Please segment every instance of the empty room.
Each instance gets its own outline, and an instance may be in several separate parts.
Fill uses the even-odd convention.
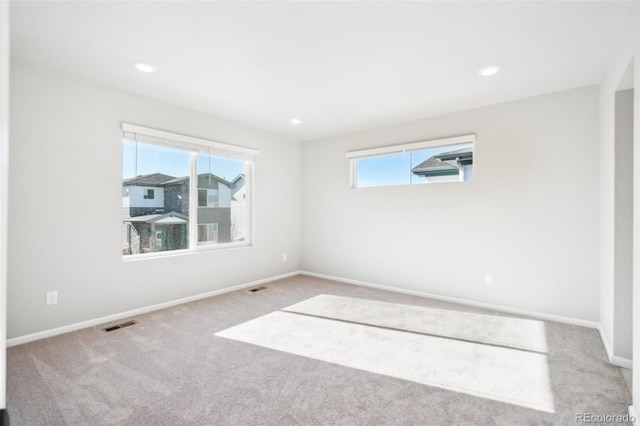
[[[640,370],[636,366],[640,345],[640,153],[640,101],[634,90],[640,83],[640,3],[634,1],[26,1],[0,1],[0,426],[115,425],[538,425],[601,424],[640,425]]]

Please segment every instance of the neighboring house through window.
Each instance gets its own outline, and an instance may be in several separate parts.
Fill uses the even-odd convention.
[[[449,150],[449,148],[444,152],[432,156],[423,162],[412,168],[412,173],[417,176],[422,177],[427,182],[468,181],[473,179],[473,146],[469,146],[459,149]]]

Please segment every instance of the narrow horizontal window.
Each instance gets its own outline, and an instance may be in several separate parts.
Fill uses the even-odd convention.
[[[474,151],[475,135],[463,136],[429,141],[349,152],[347,156],[351,163],[351,184],[353,188],[394,185],[405,185],[446,182],[460,182],[473,180],[474,174]]]
[[[131,125],[123,124],[125,135],[123,140],[122,239],[123,255],[127,257],[156,256],[162,252],[191,251],[203,246],[220,248],[251,244],[251,196],[254,157],[258,152],[248,148],[238,147]]]

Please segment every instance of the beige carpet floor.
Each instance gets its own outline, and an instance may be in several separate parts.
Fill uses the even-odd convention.
[[[630,402],[630,395],[619,369],[608,364],[597,330],[545,321],[548,373],[555,413],[551,413],[354,368],[217,336],[215,334],[319,295],[325,294],[473,313],[496,314],[479,309],[302,276],[298,276],[268,284],[266,289],[255,293],[243,290],[134,317],[138,324],[109,333],[94,327],[10,348],[8,352],[7,381],[8,407],[14,426],[95,425],[495,425],[576,425],[576,415],[581,413],[624,415]]]
[[[555,412],[546,355],[538,353],[390,329],[277,311],[220,332],[215,335],[361,370],[472,395],[505,402],[551,413]]]
[[[547,353],[546,335],[543,321],[482,314],[424,307],[412,305],[392,303],[366,299],[322,294],[283,309],[283,311],[303,314],[324,318],[374,326],[378,327],[482,343],[543,353]]]

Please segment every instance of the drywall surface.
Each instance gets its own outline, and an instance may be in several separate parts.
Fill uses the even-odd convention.
[[[635,355],[633,362],[632,393],[633,403],[629,411],[632,415],[640,412],[640,357],[637,356],[640,352],[640,310],[640,259],[635,255],[634,260],[633,305],[633,350]],[[638,113],[640,109],[640,97],[634,89],[634,109],[635,113],[634,120],[634,254],[640,250],[640,119]],[[634,87],[640,90],[640,8],[636,2],[629,17],[629,24],[635,31],[630,32],[635,45],[634,61]]]
[[[6,327],[7,317],[6,313],[7,305],[7,255],[8,241],[7,234],[8,202],[9,132],[9,65],[10,61],[9,52],[9,2],[0,2],[0,409],[6,409]]]
[[[302,269],[306,271],[453,297],[586,320],[598,320],[598,260],[598,87],[587,87],[334,138],[306,142],[303,146],[303,200]],[[476,133],[474,182],[432,184],[351,189],[349,183],[350,165],[344,154],[348,151],[459,135]],[[494,285],[485,285],[485,274],[494,275]]]
[[[245,283],[298,270],[300,265],[300,144],[198,113],[126,93],[33,65],[14,61],[12,65],[11,99],[11,149],[8,297],[11,301],[8,313],[8,338],[15,337]],[[183,134],[258,149],[260,153],[255,164],[255,239],[253,246],[135,261],[123,261],[121,247],[121,126],[122,121]],[[59,304],[45,307],[45,293],[51,290],[59,291]],[[282,253],[288,253],[287,263],[282,261]]]
[[[614,328],[613,351],[614,355],[628,359],[632,359],[632,337],[633,315],[632,303],[633,297],[633,150],[633,107],[634,89],[627,89],[616,93],[615,100],[615,163],[614,180],[615,184],[614,245]]]
[[[623,335],[614,330],[616,321],[616,243],[616,208],[622,206],[616,205],[616,92],[627,89],[639,84],[640,67],[633,65],[637,60],[638,33],[637,29],[639,9],[635,3],[621,32],[621,36],[600,84],[599,97],[600,147],[599,175],[600,199],[600,320],[604,340],[610,357],[619,356],[615,351],[620,348],[620,344],[615,342],[613,338]],[[639,236],[639,205],[638,188],[639,177],[638,124],[637,113],[634,122],[635,131],[634,138],[634,241],[633,246],[638,248]],[[637,291],[640,267],[636,256],[633,267],[634,287]],[[634,312],[638,309],[638,293],[634,290]],[[638,98],[634,95],[634,109],[638,111]],[[635,75],[629,77],[629,69],[633,69]],[[634,335],[637,341],[637,330]]]

